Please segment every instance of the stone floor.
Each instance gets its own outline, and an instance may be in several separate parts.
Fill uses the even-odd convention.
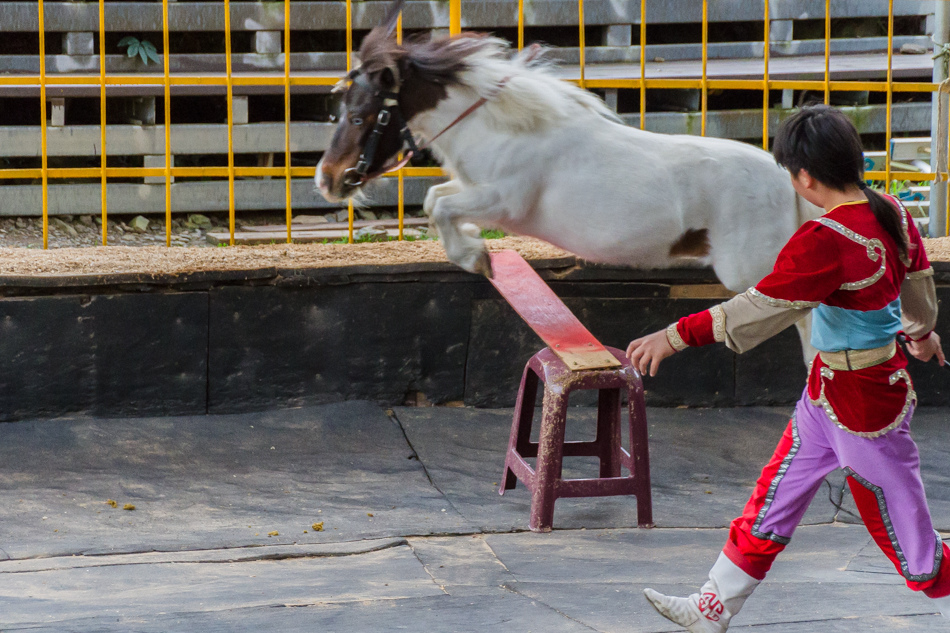
[[[228,416],[27,421],[0,425],[0,631],[338,631],[550,631],[656,632],[677,630],[642,599],[643,587],[685,593],[696,589],[722,545],[729,520],[740,510],[754,480],[784,428],[789,409],[653,409],[649,411],[655,529],[636,529],[636,499],[626,497],[558,500],[554,533],[527,532],[529,500],[523,485],[501,497],[497,495],[511,411],[407,407],[389,411],[361,401],[317,407]],[[950,630],[926,598],[909,591],[860,525],[841,473],[834,473],[817,496],[794,540],[730,629],[769,633]],[[944,409],[920,409],[914,422],[936,528],[950,532],[950,433]],[[572,409],[568,431],[578,440],[593,432],[593,410]],[[576,459],[566,463],[568,476],[584,476],[597,468],[590,460]]]

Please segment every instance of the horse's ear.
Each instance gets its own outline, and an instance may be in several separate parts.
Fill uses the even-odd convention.
[[[348,88],[351,82],[355,80],[360,73],[360,69],[356,68],[349,72],[344,78],[337,82],[331,90],[331,93],[345,92]]]
[[[394,33],[398,20],[399,15],[402,10],[406,0],[394,0],[388,11],[387,15],[384,22],[384,28],[388,36]]]
[[[397,87],[398,81],[396,68],[390,67],[386,67],[380,72],[379,81],[381,88],[387,91],[394,91]]]

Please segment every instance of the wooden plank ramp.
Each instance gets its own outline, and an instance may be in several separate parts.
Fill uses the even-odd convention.
[[[348,222],[319,222],[315,223],[305,222],[291,222],[292,231],[316,231],[348,229]],[[374,226],[382,228],[398,228],[398,219],[380,219],[378,220],[354,220],[353,227],[357,229],[370,226]],[[286,224],[272,224],[268,225],[243,226],[240,231],[263,232],[286,232]],[[429,218],[412,218],[406,217],[404,221],[404,228],[428,226]]]
[[[286,243],[287,237],[286,229],[279,231],[271,232],[255,231],[235,232],[235,243],[245,245],[274,244]],[[318,243],[348,238],[350,231],[343,229],[337,230],[305,231],[292,230],[291,238],[294,243]],[[230,234],[226,231],[207,232],[207,241],[213,244],[221,245],[230,243]],[[385,229],[388,238],[396,238],[399,234],[398,229]]]
[[[493,276],[491,282],[499,292],[532,329],[572,371],[618,367],[622,365],[586,328],[526,261],[514,250],[504,250],[491,253]]]
[[[349,237],[348,223],[344,222],[325,223],[303,223],[291,224],[291,240],[296,243],[315,243],[338,240]],[[285,243],[287,238],[286,224],[247,226],[235,232],[235,243],[247,245],[260,244]],[[387,220],[362,220],[354,222],[354,230],[371,226],[386,230],[387,237],[394,238],[399,237],[398,220],[390,219]],[[230,233],[225,230],[207,232],[207,239],[210,243],[218,245],[230,243]],[[428,226],[428,218],[405,218],[404,229],[414,231],[416,227]],[[417,231],[415,237],[420,235]],[[408,235],[414,235],[409,231]]]

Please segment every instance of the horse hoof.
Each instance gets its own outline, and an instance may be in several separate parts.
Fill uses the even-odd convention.
[[[493,272],[490,257],[488,251],[483,251],[476,261],[474,272],[484,275],[487,279],[493,279]]]

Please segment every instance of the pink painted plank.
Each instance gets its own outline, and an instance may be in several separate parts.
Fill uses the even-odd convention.
[[[492,284],[534,331],[565,363],[572,370],[590,369],[621,366],[619,362],[585,327],[523,258],[515,250],[506,250],[490,253],[493,272]]]

